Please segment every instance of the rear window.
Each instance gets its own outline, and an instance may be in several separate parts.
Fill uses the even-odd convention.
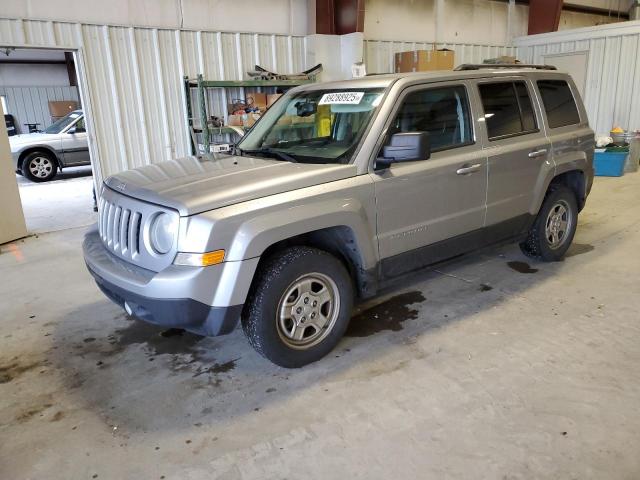
[[[550,128],[555,128],[580,123],[580,117],[573,95],[569,86],[566,81],[558,80],[542,80],[537,82],[538,88],[540,92]]]
[[[527,87],[523,81],[513,82],[485,83],[479,84],[479,88],[485,115],[485,121],[487,128],[489,139],[494,140],[506,137],[530,133],[538,131],[535,117]]]

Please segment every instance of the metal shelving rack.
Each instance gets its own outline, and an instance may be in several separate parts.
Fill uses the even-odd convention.
[[[201,133],[205,153],[210,150],[212,134],[236,134],[237,130],[229,126],[217,127],[210,127],[207,119],[211,116],[208,109],[206,90],[210,88],[218,88],[222,89],[231,88],[277,88],[286,89],[314,82],[314,79],[304,80],[258,80],[236,81],[204,80],[202,74],[198,74],[194,80],[184,76],[185,99],[188,125],[191,136],[191,146],[192,154],[198,153],[197,133]],[[191,88],[197,88],[197,101],[194,109],[191,99]],[[195,117],[199,119],[201,129],[196,131],[194,124]],[[226,122],[227,116],[225,105],[221,116]]]

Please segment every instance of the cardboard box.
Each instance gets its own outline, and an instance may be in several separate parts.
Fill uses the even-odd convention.
[[[277,93],[275,94],[271,94],[267,95],[267,100],[266,104],[267,108],[269,108],[283,95],[278,93]]]
[[[243,120],[242,115],[233,115],[233,114],[228,116],[227,125],[230,126],[243,126]]]
[[[420,50],[395,53],[395,73],[416,72],[446,70],[453,70],[454,66],[454,51],[446,49],[440,50]]]
[[[243,120],[244,126],[249,127],[253,126],[253,124],[262,116],[259,114],[255,113],[254,113],[247,114],[246,119],[247,120]]]
[[[267,95],[264,93],[257,92],[254,92],[246,94],[246,101],[247,107],[257,107],[261,111],[265,111],[267,108]]]
[[[78,109],[78,102],[74,101],[48,101],[49,109],[51,117],[63,117],[65,116],[74,110]]]

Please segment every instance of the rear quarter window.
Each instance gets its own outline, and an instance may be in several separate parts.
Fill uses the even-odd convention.
[[[580,116],[571,90],[567,82],[562,80],[540,80],[537,83],[546,113],[548,124],[550,128],[556,128],[580,123]]]

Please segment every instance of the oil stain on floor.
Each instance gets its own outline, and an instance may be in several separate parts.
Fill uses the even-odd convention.
[[[426,299],[420,291],[412,291],[396,295],[385,301],[363,311],[357,312],[352,318],[345,335],[349,337],[366,337],[382,331],[399,331],[403,328],[402,323],[407,320],[417,319],[419,311],[411,306],[415,304],[424,302]]]
[[[528,263],[519,261],[511,261],[506,263],[511,269],[520,273],[526,274],[530,274],[538,272],[538,269],[531,267]]]
[[[195,354],[194,347],[205,337],[190,333],[180,329],[166,329],[133,319],[127,327],[115,331],[115,336],[112,337],[114,345],[125,348],[131,345],[138,344],[142,344],[148,348],[152,354],[156,355],[169,354]]]
[[[0,365],[0,384],[11,382],[25,373],[43,365],[39,362],[21,362],[18,357],[14,357],[7,365]]]

